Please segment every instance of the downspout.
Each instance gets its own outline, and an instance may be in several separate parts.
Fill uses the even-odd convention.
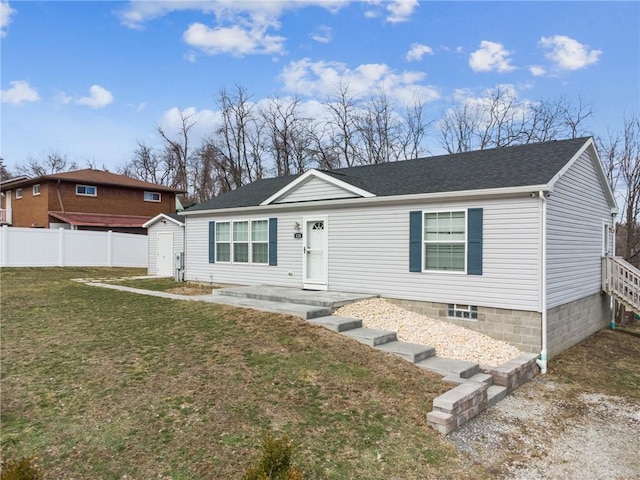
[[[612,219],[611,238],[610,242],[611,246],[611,256],[615,258],[616,252],[616,225],[615,221],[616,213],[611,214]],[[616,326],[616,301],[614,297],[610,294],[610,307],[612,311],[611,316],[610,326],[611,330],[615,330]],[[610,264],[607,261],[607,267],[608,269]]]
[[[541,339],[542,346],[540,354],[540,358],[536,360],[542,374],[546,374],[547,370],[548,347],[547,344],[547,281],[546,277],[547,259],[547,239],[546,235],[547,213],[547,200],[543,191],[539,191],[538,195],[541,201],[541,224],[540,228],[541,242],[541,270],[540,289],[541,317],[542,328]]]
[[[56,190],[60,206],[61,210],[63,213],[65,212],[61,196],[59,188],[60,188],[60,186],[61,180],[59,179],[58,178],[56,186]]]

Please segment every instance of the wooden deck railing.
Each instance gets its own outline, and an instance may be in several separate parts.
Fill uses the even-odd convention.
[[[603,291],[614,297],[628,308],[634,311],[635,313],[640,314],[640,271],[632,265],[624,260],[620,257],[602,257],[602,287]]]

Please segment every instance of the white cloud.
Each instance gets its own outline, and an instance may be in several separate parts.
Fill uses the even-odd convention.
[[[73,101],[73,97],[69,95],[62,91],[57,91],[54,97],[54,100],[59,103],[64,104],[68,104],[72,102]]]
[[[166,133],[169,138],[176,136],[180,133],[182,126],[182,121],[181,114],[188,118],[188,123],[194,123],[190,130],[190,144],[197,145],[214,131],[221,123],[221,117],[220,112],[206,109],[202,110],[198,110],[194,107],[182,108],[174,107],[164,112],[158,122],[158,126]]]
[[[2,1],[0,4],[0,37],[6,36],[5,28],[8,27],[11,22],[12,15],[16,13],[16,10],[11,7],[8,2]]]
[[[37,90],[29,85],[26,81],[19,80],[10,82],[11,87],[6,90],[0,90],[0,95],[2,103],[20,104],[28,102],[36,102],[40,100]]]
[[[557,35],[550,37],[540,37],[539,45],[544,48],[550,50],[545,56],[552,61],[561,70],[569,70],[569,71],[581,69],[596,63],[602,53],[602,50],[590,49],[588,45],[582,44],[575,40],[567,36],[561,35]]]
[[[242,56],[249,54],[280,54],[284,52],[285,37],[274,35],[273,31],[282,28],[279,19],[284,12],[313,6],[334,12],[348,4],[348,0],[289,0],[267,1],[203,0],[160,0],[156,1],[140,0],[132,0],[119,13],[122,23],[131,28],[142,28],[146,22],[177,11],[192,10],[211,15],[213,19],[211,25],[197,22],[190,25],[183,35],[184,42],[201,50],[210,55],[227,54]]]
[[[384,90],[388,96],[404,104],[412,104],[417,97],[425,103],[439,98],[439,93],[435,88],[421,84],[425,77],[425,73],[407,71],[399,73],[394,72],[386,64],[363,64],[354,69],[349,69],[346,64],[338,62],[313,62],[307,58],[291,63],[284,68],[281,74],[281,79],[284,84],[284,90],[299,95],[325,97],[335,94],[341,85],[346,86],[352,94],[365,96],[374,95]]]
[[[89,88],[90,95],[87,97],[81,97],[75,101],[76,104],[90,107],[96,109],[102,108],[110,104],[113,100],[113,96],[111,92],[102,87],[98,85],[94,85]]]
[[[310,37],[314,40],[320,43],[329,43],[332,39],[332,32],[331,28],[325,25],[320,25],[315,31],[310,34]]]
[[[183,37],[186,43],[193,47],[197,48],[210,55],[226,53],[238,56],[260,53],[266,54],[283,53],[285,37],[268,35],[263,27],[256,27],[251,30],[244,29],[240,26],[210,28],[200,23],[194,23],[184,32]]]
[[[118,13],[123,24],[131,28],[141,28],[145,22],[167,15],[175,11],[184,11],[191,10],[214,15],[218,21],[229,20],[243,16],[250,17],[257,20],[264,18],[277,19],[283,12],[313,6],[323,8],[334,13],[349,3],[349,0],[293,0],[259,1],[215,0],[132,0],[122,9]]]
[[[385,6],[386,14],[385,20],[390,23],[400,23],[408,21],[416,8],[420,5],[418,0],[366,0],[366,3],[373,6],[365,11],[365,18],[377,18],[383,14],[378,9],[378,7]]]
[[[391,23],[399,23],[408,21],[412,14],[419,4],[418,0],[394,0],[388,4],[386,8],[389,13],[386,20]]]
[[[489,41],[482,41],[479,49],[475,51],[470,55],[469,62],[470,67],[476,72],[483,72],[496,71],[502,73],[511,71],[516,68],[510,64],[509,53],[502,44]]]
[[[429,46],[417,43],[413,43],[410,49],[406,55],[406,60],[410,62],[413,61],[418,61],[422,59],[425,54],[433,55],[433,49]]]
[[[546,70],[544,67],[537,65],[533,65],[529,67],[529,69],[530,73],[534,76],[543,76],[546,74]]]

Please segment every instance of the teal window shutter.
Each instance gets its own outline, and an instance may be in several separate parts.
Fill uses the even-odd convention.
[[[215,263],[215,221],[210,221],[209,224],[209,263]]]
[[[467,221],[468,225],[468,239],[467,262],[467,274],[472,275],[483,275],[483,208],[469,208]]]
[[[422,211],[410,211],[409,239],[409,272],[422,272],[422,233],[423,215]]]
[[[277,266],[277,218],[269,218],[269,254],[269,266]]]

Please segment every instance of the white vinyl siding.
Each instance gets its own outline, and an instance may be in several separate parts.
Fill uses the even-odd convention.
[[[587,149],[557,182],[547,204],[547,308],[552,308],[597,293],[601,292],[601,259],[603,248],[603,224],[611,225],[611,216],[606,198],[590,156]]]
[[[295,225],[305,217],[326,216],[330,227],[328,231],[328,286],[330,290],[376,294],[396,298],[524,310],[537,310],[539,306],[540,259],[539,240],[539,200],[528,196],[449,202],[414,203],[319,209],[308,204],[303,211],[299,205],[285,211],[262,208],[248,210],[246,216],[192,215],[187,217],[187,262],[186,279],[192,280],[213,278],[217,282],[236,284],[266,284],[302,288],[303,239],[295,239]],[[417,274],[409,271],[409,212],[416,210],[458,211],[473,207],[483,208],[483,276],[425,272]],[[208,264],[208,222],[238,220],[255,218],[257,211],[265,217],[278,217],[278,266],[265,268],[259,264]]]
[[[289,192],[284,196],[276,200],[274,203],[306,202],[308,201],[334,199],[359,197],[356,194],[333,184],[325,180],[315,177],[310,177],[307,181],[298,186],[293,191]]]
[[[290,214],[288,215],[278,215],[278,232],[277,236],[278,254],[278,266],[270,266],[266,264],[244,263],[220,263],[216,257],[216,263],[208,263],[209,221],[228,222],[235,220],[252,220],[252,215],[243,216],[239,215],[216,217],[202,215],[185,217],[188,225],[186,235],[186,251],[185,255],[186,265],[185,280],[203,280],[231,284],[247,285],[256,284],[279,285],[294,287],[301,286],[302,270],[302,239],[294,239],[294,228],[295,221],[301,221],[301,216]]]
[[[184,232],[183,227],[169,221],[162,223],[162,221],[158,221],[149,227],[147,231],[148,245],[148,275],[157,275],[157,234],[172,232],[173,234],[173,245],[174,257],[180,252],[184,252]]]

